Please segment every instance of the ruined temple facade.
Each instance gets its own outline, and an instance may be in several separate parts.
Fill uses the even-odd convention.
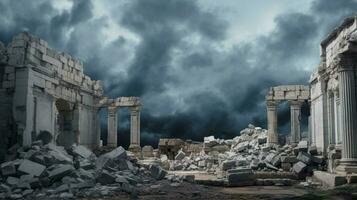
[[[357,24],[356,17],[352,17],[344,20],[344,22],[327,36],[321,43],[320,48],[320,54],[321,60],[319,65],[315,71],[311,76],[310,80],[311,92],[311,143],[316,145],[321,151],[325,152],[332,148],[340,148],[342,151],[342,157],[336,171],[353,172],[357,172],[357,80]]]
[[[289,101],[291,108],[291,143],[298,143],[300,140],[300,127],[301,113],[300,109],[303,101],[308,100],[310,105],[309,128],[309,136],[308,141],[311,146],[316,146],[319,152],[330,159],[329,172],[357,173],[357,17],[346,18],[343,23],[329,34],[321,43],[320,48],[321,52],[320,56],[321,60],[318,66],[311,76],[310,81],[310,86],[287,85],[274,87],[270,88],[266,97],[267,105],[268,142],[273,144],[278,142],[277,125],[277,104],[282,101]]]
[[[309,86],[299,85],[284,85],[282,86],[278,86],[270,88],[267,95],[266,94],[267,111],[268,137],[267,142],[271,144],[278,144],[278,135],[277,128],[278,130],[277,113],[277,108],[278,104],[284,101],[288,101],[290,106],[291,118],[291,133],[289,143],[297,144],[301,138],[301,130],[300,126],[301,116],[301,107],[305,101],[308,101],[310,97]]]
[[[114,99],[109,99],[103,96],[103,91],[101,81],[93,80],[83,72],[83,66],[82,62],[65,53],[58,52],[50,48],[46,41],[23,32],[13,38],[11,42],[6,46],[0,42],[0,137],[0,157],[4,157],[4,152],[11,146],[17,143],[24,146],[30,145],[36,138],[41,131],[47,131],[52,134],[52,142],[58,145],[67,146],[77,143],[92,148],[97,147],[100,143],[100,126],[99,111],[103,108],[108,109],[108,144],[115,147],[117,143],[117,107],[128,107],[132,110],[131,117],[132,126],[131,131],[131,144],[140,146],[140,111],[141,105],[138,97],[121,97]]]

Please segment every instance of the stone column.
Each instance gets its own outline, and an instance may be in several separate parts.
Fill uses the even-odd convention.
[[[113,147],[117,147],[117,107],[113,106],[114,107],[109,106],[111,107],[108,107],[108,129],[107,142],[107,146]]]
[[[328,92],[328,99],[327,103],[328,113],[328,136],[329,144],[336,144],[335,133],[335,112],[334,105],[335,103],[334,96],[333,92],[329,91]]]
[[[301,138],[300,128],[301,112],[301,108],[302,102],[300,101],[290,101],[291,121],[291,143],[299,143],[299,142]]]
[[[267,101],[267,120],[268,132],[268,136],[267,140],[268,144],[278,144],[278,140],[277,125],[277,106],[278,102],[274,101]]]
[[[340,129],[342,133],[342,159],[340,160],[340,164],[336,169],[337,171],[349,173],[357,173],[357,111],[356,80],[356,73],[353,68],[355,63],[349,61],[351,60],[347,60],[347,62],[345,61],[341,64],[348,64],[340,67],[339,72],[339,89],[340,99],[341,125]]]
[[[130,144],[131,146],[134,145],[140,146],[140,107],[138,106],[134,106],[136,107],[131,107],[131,129]]]
[[[335,136],[336,144],[340,144],[341,142],[341,135],[342,135],[340,127],[341,122],[340,105],[340,101],[338,92],[335,92],[334,97],[335,95],[335,107],[334,105],[335,109]]]

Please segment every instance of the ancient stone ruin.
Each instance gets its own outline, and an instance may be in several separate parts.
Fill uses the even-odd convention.
[[[94,149],[100,145],[100,126],[99,111],[105,107],[108,111],[108,146],[117,147],[117,109],[121,107],[129,107],[131,111],[131,138],[130,143],[132,148],[140,147],[140,111],[141,105],[139,97],[119,97],[115,99],[109,99],[104,96],[101,82],[91,78],[83,73],[83,66],[82,62],[65,53],[59,53],[49,47],[46,41],[26,33],[22,33],[13,38],[7,47],[0,42],[0,88],[1,101],[0,106],[1,115],[0,120],[0,133],[2,138],[0,148],[0,160],[4,160],[5,153],[12,145],[30,146],[32,142],[48,133],[49,141],[61,146],[69,147],[73,144],[79,144]]]
[[[140,194],[154,193],[161,194],[164,187],[177,187],[185,182],[199,184],[234,187],[239,186],[286,186],[299,185],[315,187],[322,185],[332,187],[357,181],[357,95],[357,17],[346,18],[321,44],[321,62],[310,78],[310,85],[282,85],[269,88],[266,96],[267,112],[267,129],[250,124],[232,139],[220,139],[213,136],[202,137],[202,141],[183,140],[178,138],[161,138],[156,149],[148,145],[141,148],[140,139],[140,112],[142,105],[138,97],[121,97],[110,99],[104,96],[101,82],[84,75],[82,62],[65,53],[60,53],[48,47],[47,42],[34,36],[24,33],[19,34],[6,46],[0,43],[0,184],[0,199],[43,198],[87,198],[128,194],[134,199]],[[129,107],[131,112],[130,145],[128,151],[117,145],[118,115],[116,111],[122,107]],[[279,139],[277,116],[277,105],[284,101],[289,101],[291,116],[291,128],[289,139],[283,143]],[[107,108],[108,120],[107,148],[101,148],[99,111]],[[301,107],[304,102],[310,106],[308,138],[301,138]]]

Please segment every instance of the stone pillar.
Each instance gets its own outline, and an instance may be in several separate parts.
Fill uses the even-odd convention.
[[[339,89],[340,99],[341,125],[340,129],[342,133],[342,159],[340,160],[340,164],[336,169],[337,171],[349,173],[357,173],[357,111],[356,80],[356,75],[352,65],[356,64],[347,61],[347,63],[342,63],[349,65],[340,67],[339,72]]]
[[[294,144],[299,143],[299,142],[301,138],[300,128],[301,112],[301,108],[302,102],[300,101],[290,101],[291,121],[291,143]]]
[[[267,140],[268,144],[278,144],[278,140],[277,125],[277,106],[278,102],[274,101],[267,101],[267,120],[268,132],[268,136]]]
[[[335,111],[334,107],[335,101],[333,92],[329,91],[328,94],[327,109],[328,107],[328,136],[329,144],[336,144],[335,133]]]
[[[140,146],[140,107],[138,106],[134,106],[136,107],[131,107],[131,128],[130,145],[136,145]]]
[[[113,147],[117,147],[117,107],[113,106],[115,107],[108,107],[108,129],[107,142],[107,146]]]

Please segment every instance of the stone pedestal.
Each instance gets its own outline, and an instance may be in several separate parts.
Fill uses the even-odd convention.
[[[138,106],[134,107],[131,107],[131,133],[130,142],[130,146],[134,145],[138,145],[140,148],[140,107]]]
[[[107,142],[107,146],[112,147],[117,147],[117,107],[108,107],[108,131]]]
[[[267,112],[268,130],[268,134],[267,143],[270,144],[277,144],[278,142],[277,123],[277,102],[273,101],[267,101]]]
[[[353,65],[350,67],[341,66],[339,73],[339,86],[341,117],[341,122],[342,142],[343,147],[342,150],[342,158],[340,161],[340,165],[335,169],[340,172],[353,173],[357,173],[357,109],[356,82],[356,75],[353,69]]]
[[[298,101],[290,101],[291,120],[291,143],[293,144],[298,144],[301,138],[300,128],[301,112],[301,108],[302,102]]]

